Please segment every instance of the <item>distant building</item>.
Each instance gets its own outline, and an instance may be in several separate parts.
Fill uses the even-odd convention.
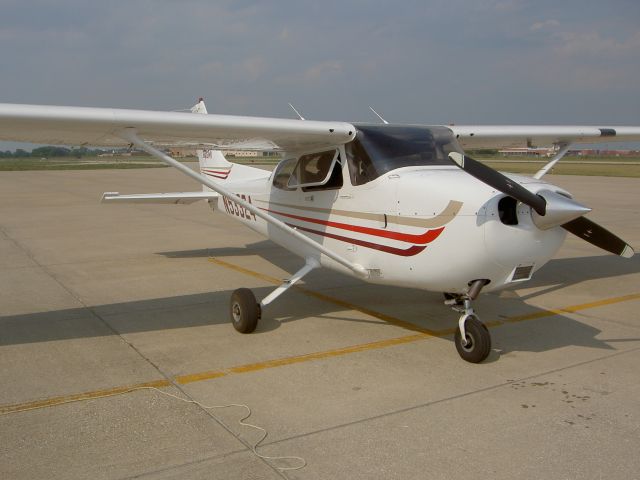
[[[525,156],[544,157],[548,157],[552,156],[555,152],[555,148],[531,147],[516,147],[512,148],[507,148],[499,150],[497,152],[503,156]]]
[[[545,157],[551,157],[557,152],[557,148],[537,148],[518,147],[514,148],[507,148],[499,150],[497,152],[503,156]],[[635,157],[640,156],[640,151],[636,150],[609,150],[587,149],[570,149],[567,154],[571,156],[596,156]]]
[[[225,155],[237,157],[255,157],[262,156],[262,152],[255,151],[239,150],[228,150],[224,152]]]
[[[196,149],[180,148],[172,148],[168,150],[170,156],[176,158],[195,157],[196,155]]]

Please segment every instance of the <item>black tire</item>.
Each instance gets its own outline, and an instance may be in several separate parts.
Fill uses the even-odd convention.
[[[457,327],[454,338],[456,348],[460,356],[465,360],[472,363],[479,363],[486,359],[491,350],[491,338],[488,330],[485,325],[480,322],[475,316],[470,316],[465,323],[465,330],[467,342],[466,346],[462,345],[460,330]]]
[[[245,288],[241,288],[233,291],[230,302],[230,313],[231,321],[235,329],[241,333],[252,333],[256,328],[260,315],[260,306],[256,301],[255,297],[251,290]]]

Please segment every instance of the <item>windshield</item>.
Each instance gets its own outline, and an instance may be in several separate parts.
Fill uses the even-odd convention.
[[[382,125],[369,126],[359,125],[355,128],[357,132],[355,139],[345,145],[351,178],[353,185],[360,185],[375,179],[387,172],[398,168],[410,166],[443,165],[452,165],[452,161],[448,158],[448,154],[453,151],[462,152],[455,139],[451,130],[445,127],[394,126]]]

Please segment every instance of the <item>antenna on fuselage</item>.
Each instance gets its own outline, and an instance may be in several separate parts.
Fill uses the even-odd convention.
[[[370,110],[385,124],[390,124],[379,114],[373,108],[373,107],[369,106]]]
[[[299,118],[301,120],[305,120],[305,119],[291,103],[288,103],[288,104],[290,107],[296,114]]]

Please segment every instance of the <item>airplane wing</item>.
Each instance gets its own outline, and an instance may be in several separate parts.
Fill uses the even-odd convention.
[[[329,148],[349,141],[355,136],[355,128],[348,123],[221,115],[198,115],[191,113],[98,108],[11,104],[0,104],[0,140],[56,145],[77,145],[122,147],[129,145],[119,134],[122,130],[133,127],[141,138],[156,145],[226,149],[291,151]]]
[[[160,112],[119,109],[30,105],[0,104],[0,140],[61,145],[124,146],[134,144],[224,197],[231,198],[250,212],[286,233],[305,250],[322,254],[361,276],[367,276],[369,272],[360,265],[355,264],[235,195],[220,184],[212,181],[173,159],[154,147],[171,145],[197,147],[220,150],[241,145],[244,150],[253,145],[263,151],[268,144],[275,150],[293,151],[331,148],[351,141],[355,135],[355,127],[349,123],[293,120],[284,119],[170,112]]]
[[[166,204],[190,204],[202,200],[217,199],[220,194],[213,192],[198,191],[194,192],[159,193],[139,194],[130,194],[122,195],[117,192],[105,192],[100,203],[143,203]]]
[[[549,146],[557,144],[590,144],[616,142],[640,142],[640,127],[634,126],[541,126],[537,125],[521,126],[490,125],[478,126],[454,125],[449,127],[454,133],[463,148],[500,148],[538,146]]]
[[[10,104],[0,104],[0,140],[56,145],[123,146],[129,145],[119,134],[124,129],[134,127],[141,138],[156,145],[226,149],[289,151],[322,149],[349,142],[355,136],[355,127],[349,123],[222,115],[195,115],[191,113],[99,108]],[[464,148],[497,148],[540,145],[640,141],[640,127],[626,126],[563,126],[455,125],[450,127]]]

